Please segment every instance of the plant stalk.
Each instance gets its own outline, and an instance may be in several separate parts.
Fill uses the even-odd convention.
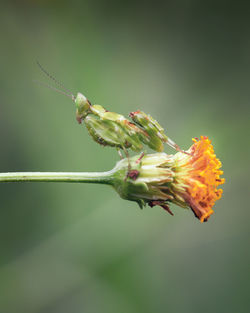
[[[84,183],[95,183],[113,185],[113,176],[114,172],[112,170],[105,172],[18,172],[0,173],[0,182],[63,182]]]

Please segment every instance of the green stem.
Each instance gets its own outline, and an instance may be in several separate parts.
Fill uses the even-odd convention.
[[[0,182],[66,182],[87,183],[95,183],[113,185],[113,176],[114,172],[112,170],[107,172],[18,172],[4,173],[0,173]]]

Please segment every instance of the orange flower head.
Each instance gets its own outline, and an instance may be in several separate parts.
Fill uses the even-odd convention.
[[[114,170],[116,177],[114,186],[122,198],[137,202],[141,208],[147,204],[151,207],[160,206],[172,215],[169,205],[173,203],[185,208],[191,208],[195,216],[202,222],[207,221],[210,216],[213,212],[213,207],[215,203],[222,195],[222,189],[217,188],[219,185],[224,183],[224,179],[219,176],[224,173],[220,170],[221,163],[214,153],[214,150],[210,140],[203,135],[200,139],[193,139],[194,143],[186,153],[180,152],[173,155],[169,155],[165,153],[160,153],[148,154],[143,157],[137,156],[130,158],[130,165],[133,170],[128,171],[128,160],[124,159],[119,162]]]
[[[212,208],[217,200],[221,198],[222,193],[222,189],[217,189],[217,187],[225,182],[225,179],[219,177],[224,173],[220,169],[222,164],[221,163],[214,153],[214,150],[210,140],[202,135],[200,140],[197,138],[193,139],[194,144],[189,149],[190,156],[186,156],[185,158],[179,159],[178,166],[180,166],[179,171],[179,176],[177,173],[177,180],[181,180],[185,190],[180,190],[179,194],[191,208],[197,218],[199,218],[201,222],[207,221],[210,215],[214,212]]]

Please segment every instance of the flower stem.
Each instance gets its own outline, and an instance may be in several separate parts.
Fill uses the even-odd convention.
[[[86,183],[95,183],[113,185],[113,176],[114,172],[111,170],[106,172],[20,172],[0,173],[0,182],[65,182]]]

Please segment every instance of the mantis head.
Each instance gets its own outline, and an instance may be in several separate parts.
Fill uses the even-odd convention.
[[[90,111],[89,109],[91,105],[90,101],[82,94],[77,92],[77,96],[74,96],[72,92],[70,91],[60,82],[45,69],[43,68],[39,62],[37,62],[38,67],[40,68],[42,72],[46,75],[52,80],[53,80],[56,85],[62,89],[58,89],[44,83],[37,81],[40,84],[44,85],[49,88],[66,96],[70,98],[75,102],[77,110],[76,113],[76,118],[79,123],[81,123],[84,118],[88,115]]]
[[[90,110],[91,103],[89,101],[84,95],[78,92],[76,97],[72,100],[75,102],[76,106],[76,118],[79,123],[81,123],[84,118],[89,114]]]

